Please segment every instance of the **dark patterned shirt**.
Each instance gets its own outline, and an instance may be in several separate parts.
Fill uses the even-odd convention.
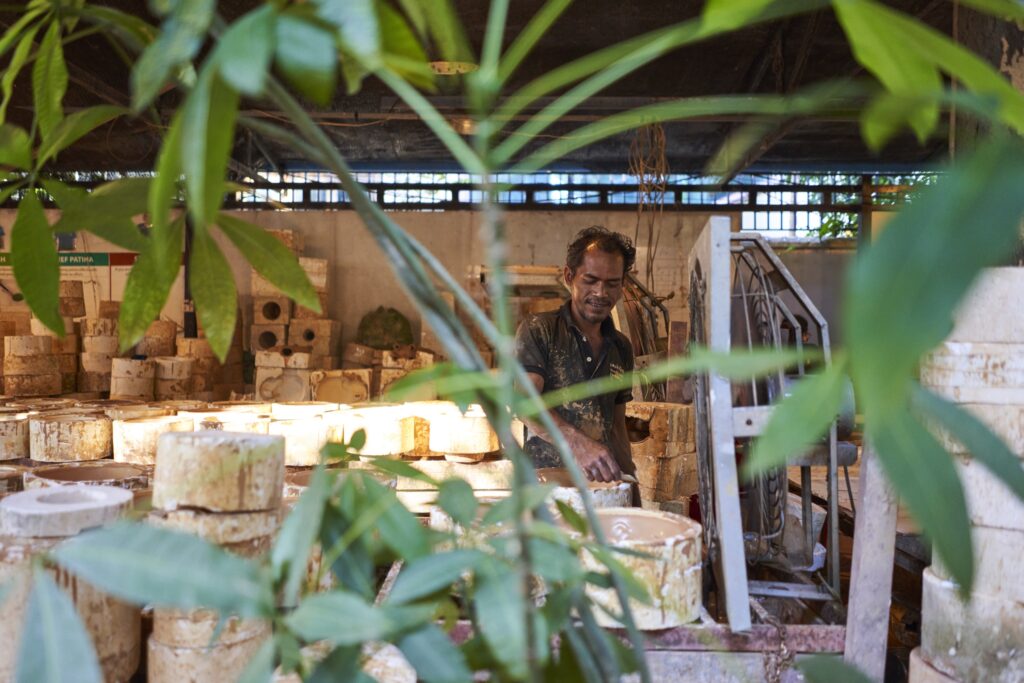
[[[557,390],[586,381],[611,375],[616,376],[634,370],[633,350],[627,337],[616,330],[610,316],[600,325],[603,342],[600,355],[595,356],[589,341],[572,319],[570,301],[556,311],[533,315],[521,322],[516,335],[516,356],[526,370],[544,378],[543,392]],[[632,400],[632,390],[624,389],[618,392],[584,399],[553,408],[560,417],[592,439],[613,449],[612,436],[615,406]],[[550,443],[536,435],[530,435],[524,448],[536,467],[562,467],[562,461],[556,450]]]

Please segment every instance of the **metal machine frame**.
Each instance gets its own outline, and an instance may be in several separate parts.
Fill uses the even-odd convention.
[[[813,549],[811,466],[828,467],[828,587],[807,582],[749,581],[739,498],[740,488],[736,463],[735,439],[754,438],[762,432],[774,409],[769,403],[759,404],[754,390],[753,406],[734,406],[732,383],[714,372],[696,379],[696,420],[707,423],[707,430],[697,427],[698,453],[706,454],[701,462],[702,504],[708,508],[706,538],[727,619],[733,630],[745,630],[751,626],[749,595],[829,600],[839,595],[839,562],[837,429],[834,422],[830,428],[826,448],[815,457],[804,456],[796,462],[801,466],[802,506],[806,544]],[[727,352],[733,347],[734,280],[737,270],[736,258],[761,259],[771,267],[771,276],[778,277],[815,324],[825,362],[830,363],[828,323],[763,238],[756,234],[732,233],[728,217],[713,217],[698,239],[689,259],[691,310],[691,339],[714,351]],[[791,310],[776,296],[769,295],[770,306],[795,329],[799,345],[800,327]],[[744,309],[749,343],[749,316]]]

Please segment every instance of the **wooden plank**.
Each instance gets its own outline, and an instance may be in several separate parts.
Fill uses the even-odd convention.
[[[688,338],[689,326],[687,322],[677,321],[669,321],[667,358],[679,357],[686,355],[688,348]],[[680,376],[666,380],[666,402],[687,403],[692,402],[692,391],[686,377]]]
[[[758,654],[778,650],[782,643],[779,629],[774,625],[754,624],[746,632],[735,632],[727,626],[709,620],[663,630],[644,632],[645,652],[686,652],[753,653]],[[799,654],[842,654],[847,627],[840,625],[785,624],[785,645],[791,652]],[[460,644],[472,638],[473,632],[472,622],[461,620],[455,625],[450,634],[453,641]],[[629,637],[624,629],[607,629],[625,643]]]
[[[652,683],[677,683],[682,680],[691,683],[746,683],[776,681],[780,683],[800,683],[806,680],[795,664],[806,658],[806,655],[797,655],[794,662],[779,671],[777,677],[768,673],[771,667],[765,655],[760,653],[704,652],[671,652],[648,652],[647,661]]]
[[[883,681],[887,647],[897,520],[898,513],[896,496],[885,477],[881,464],[870,443],[865,443],[861,461],[860,492],[855,523],[855,539],[850,574],[851,578],[844,660],[858,667],[871,681]]]
[[[730,626],[735,631],[748,630],[751,624],[747,585],[746,561],[739,503],[739,487],[733,430],[731,388],[729,380],[716,373],[710,373],[708,379],[711,448],[715,483],[715,513],[719,536],[720,559],[716,568]],[[731,344],[731,295],[730,220],[724,216],[712,216],[696,243],[688,262],[691,273],[699,263],[706,281],[705,320],[708,349],[718,352],[729,352]]]
[[[701,624],[645,633],[645,651],[664,650],[695,651],[748,652],[757,653],[779,649],[781,643],[779,631],[775,626],[764,624],[755,624],[746,632],[738,633],[721,624]],[[842,653],[846,631],[843,625],[785,625],[787,648],[796,653]],[[621,636],[625,637],[625,631],[618,631]]]

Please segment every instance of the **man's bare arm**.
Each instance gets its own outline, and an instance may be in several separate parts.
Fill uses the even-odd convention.
[[[555,411],[548,411],[551,417],[568,442],[574,456],[588,479],[606,482],[615,481],[620,478],[621,472],[614,453],[609,446],[595,441],[560,417]],[[550,442],[553,440],[537,419],[523,418],[532,433]],[[544,391],[544,378],[539,374],[527,373],[539,393]],[[625,428],[623,416],[623,434]]]

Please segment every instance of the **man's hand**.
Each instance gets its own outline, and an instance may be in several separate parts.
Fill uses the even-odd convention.
[[[573,453],[585,476],[591,481],[610,482],[619,480],[621,476],[620,468],[614,455],[608,447],[588,438],[584,438],[573,444]]]

